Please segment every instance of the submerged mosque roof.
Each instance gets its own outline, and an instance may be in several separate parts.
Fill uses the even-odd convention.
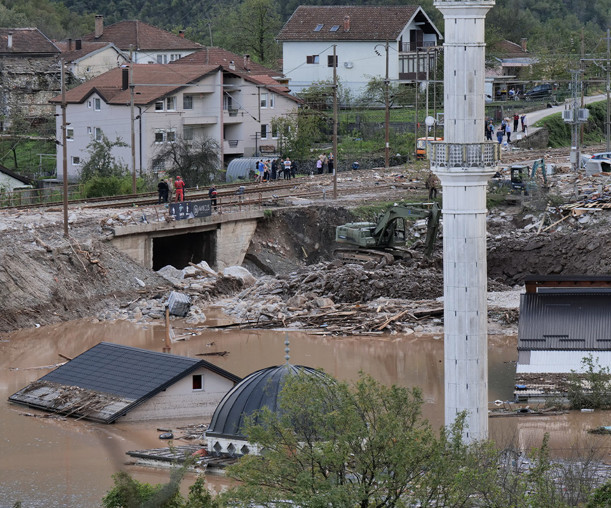
[[[265,407],[276,412],[279,408],[279,395],[284,385],[285,379],[290,375],[306,374],[323,378],[327,378],[326,374],[310,367],[287,364],[271,367],[259,370],[247,376],[230,391],[224,397],[215,410],[211,423],[206,432],[206,437],[240,438],[245,439],[244,432],[245,419],[249,416]]]

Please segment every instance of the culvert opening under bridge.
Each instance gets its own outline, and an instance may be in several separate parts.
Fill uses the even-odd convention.
[[[170,236],[159,237],[153,239],[153,270],[158,270],[168,265],[171,265],[178,269],[188,266],[190,262],[196,264],[202,261],[206,261],[211,266],[216,264],[215,254],[216,250],[216,231],[209,231],[205,232],[192,233]]]

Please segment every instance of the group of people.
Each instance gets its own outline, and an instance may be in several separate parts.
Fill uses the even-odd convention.
[[[527,128],[527,122],[525,114],[520,115],[516,112],[511,120],[509,117],[504,118],[496,131],[497,142],[501,145],[506,135],[506,142],[511,144],[511,134],[517,132],[521,125],[521,131],[526,134]],[[491,118],[486,125],[485,135],[487,140],[492,141],[495,130],[495,126]]]
[[[165,203],[169,202],[170,194],[173,187],[174,190],[174,194],[176,202],[184,200],[184,190],[186,186],[184,180],[182,180],[181,176],[177,176],[173,183],[171,180],[165,179],[161,179],[157,186],[158,192],[158,204]]]
[[[291,161],[288,156],[285,158],[279,158],[271,160],[262,160],[257,161],[255,169],[255,182],[268,182],[271,180],[276,180],[282,177],[285,179],[295,178],[297,171],[297,165],[295,161]]]
[[[320,154],[316,162],[317,174],[323,174],[328,171],[329,175],[334,173],[334,157],[331,151],[328,155],[324,154]],[[325,171],[326,167],[327,171]]]

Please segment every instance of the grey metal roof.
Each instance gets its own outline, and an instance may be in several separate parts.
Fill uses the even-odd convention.
[[[275,412],[279,409],[279,395],[284,385],[287,375],[304,374],[315,376],[327,377],[325,373],[309,367],[284,364],[284,365],[266,368],[255,372],[246,377],[229,392],[225,396],[218,405],[211,422],[206,432],[206,436],[227,437],[232,438],[237,437],[244,438],[244,426],[246,417],[266,407]]]
[[[170,354],[156,352],[112,343],[102,342],[9,397],[10,401],[44,409],[81,416],[85,418],[109,423],[114,421],[132,408],[150,398],[200,367],[204,367],[237,383],[240,378],[206,361]],[[79,411],[79,404],[83,405],[87,401],[88,406]]]
[[[607,292],[596,293],[591,291],[586,293],[573,292],[569,293],[527,293],[521,295],[518,335],[518,350],[563,350],[596,351],[611,350],[611,294]]]

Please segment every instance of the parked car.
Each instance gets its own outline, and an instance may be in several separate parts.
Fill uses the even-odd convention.
[[[534,100],[544,98],[549,96],[553,93],[553,88],[551,84],[540,84],[528,91],[524,95],[524,100]]]

